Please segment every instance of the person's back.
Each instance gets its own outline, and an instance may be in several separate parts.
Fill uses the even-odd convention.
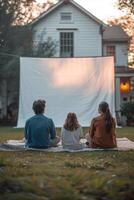
[[[41,114],[34,116],[28,120],[27,119],[26,125],[25,132],[29,134],[26,134],[26,146],[30,147],[47,148],[50,146],[50,136],[51,134],[51,139],[54,139],[56,134],[53,122],[52,120]]]
[[[63,148],[74,149],[80,149],[82,148],[82,144],[80,143],[80,139],[82,136],[82,129],[77,120],[76,114],[74,113],[68,113],[67,118],[64,125],[61,130],[62,142]]]
[[[90,135],[86,136],[88,141],[89,147],[96,148],[98,147],[103,148],[112,148],[117,147],[116,137],[115,132],[115,121],[110,112],[108,104],[105,102],[101,102],[98,110],[100,114],[101,115],[97,117],[92,120],[90,129],[89,134]]]
[[[56,132],[54,124],[52,120],[43,115],[45,107],[45,101],[41,100],[38,100],[33,103],[33,109],[35,113],[35,115],[26,121],[25,128],[25,132],[26,146],[32,148],[47,148],[54,145],[54,146],[59,142],[59,138],[57,137],[56,136]]]
[[[78,146],[80,143],[80,139],[82,136],[82,131],[81,127],[77,128],[76,130],[72,131],[66,130],[63,126],[61,133],[62,131],[62,142],[63,148],[71,147],[73,148],[74,146]]]
[[[113,118],[112,122],[112,126],[110,130],[108,131],[106,130],[105,125],[105,117],[106,116],[102,115],[101,116],[94,118],[91,125],[90,137],[92,138],[91,141],[91,146],[94,148],[98,147],[107,148],[111,148],[116,147],[116,143],[115,128],[115,122]]]

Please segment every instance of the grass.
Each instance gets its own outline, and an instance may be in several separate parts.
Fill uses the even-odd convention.
[[[37,152],[27,151],[29,152],[0,152],[0,195],[1,199],[18,200],[92,200],[134,200],[134,151],[122,152],[111,151],[95,152],[67,153],[59,153]],[[4,127],[0,127],[0,143],[1,143],[9,139],[23,139],[23,129],[15,129]],[[117,137],[127,137],[134,141],[134,127],[125,127],[127,128],[117,129]],[[84,128],[84,133],[86,133],[88,129]],[[60,134],[60,128],[56,131]]]

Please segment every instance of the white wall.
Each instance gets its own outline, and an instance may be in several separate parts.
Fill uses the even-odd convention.
[[[79,56],[101,56],[102,54],[101,36],[99,32],[100,26],[99,24],[98,24],[87,16],[85,15],[73,6],[71,4],[67,4],[60,7],[56,10],[54,11],[45,18],[35,25],[33,29],[34,33],[34,41],[37,42],[39,41],[39,37],[44,29],[46,34],[44,34],[43,40],[48,37],[52,37],[54,40],[59,41],[59,36],[61,31],[56,29],[67,28],[76,29],[78,30],[73,30],[74,34],[74,56],[78,57]],[[71,23],[65,24],[60,22],[60,13],[62,12],[72,12],[73,14],[73,22]],[[58,51],[56,55],[55,56],[59,57],[59,49],[57,49]]]
[[[111,46],[115,46],[116,50],[116,61],[115,66],[126,66],[126,67],[128,66],[127,61],[128,63],[128,52],[127,48],[128,48],[126,43],[105,43],[103,47],[104,51],[104,52],[105,57],[107,55],[106,52],[106,47],[107,45]]]
[[[128,63],[128,51],[127,47],[128,49],[127,44],[117,44],[116,47],[117,51],[116,52],[117,61],[116,66],[128,66],[127,61]]]

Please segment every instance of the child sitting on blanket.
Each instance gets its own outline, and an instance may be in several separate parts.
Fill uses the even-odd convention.
[[[61,135],[63,148],[66,149],[64,148],[71,149],[81,149],[82,147],[82,143],[81,145],[80,140],[83,135],[82,129],[77,119],[77,117],[75,113],[68,113],[67,117],[63,126],[61,130]]]
[[[117,147],[116,137],[115,133],[115,129],[116,123],[115,125],[115,120],[112,116],[110,112],[108,103],[104,102],[100,102],[98,110],[100,115],[92,120],[90,130],[88,134],[86,136],[88,146],[94,148],[112,148]]]

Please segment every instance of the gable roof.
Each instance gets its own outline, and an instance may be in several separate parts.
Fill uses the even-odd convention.
[[[60,7],[60,6],[65,5],[70,3],[71,4],[83,13],[85,14],[97,23],[101,25],[107,26],[106,25],[103,21],[102,21],[98,19],[98,18],[93,15],[88,11],[81,6],[73,0],[59,0],[58,3],[55,4],[51,6],[48,10],[44,12],[38,17],[34,20],[33,21],[31,24],[32,26],[39,22],[40,20],[46,17],[50,14],[55,10]]]
[[[122,41],[128,41],[129,39],[129,37],[126,33],[122,28],[122,27],[118,25],[114,25],[112,26],[108,26],[105,30],[103,34],[103,40],[106,41],[119,41],[117,42]]]

